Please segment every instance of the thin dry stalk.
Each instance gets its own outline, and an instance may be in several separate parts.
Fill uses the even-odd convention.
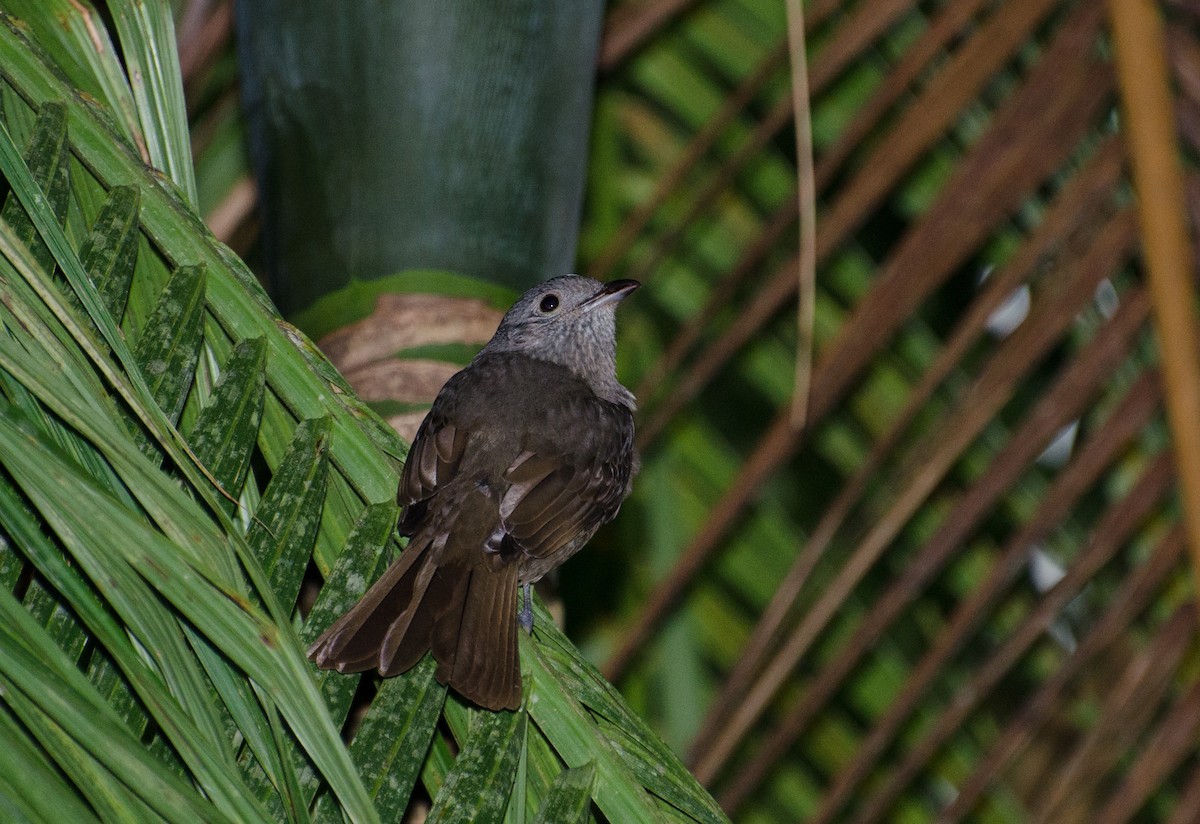
[[[792,70],[792,95],[797,162],[797,195],[800,231],[797,270],[798,309],[797,314],[797,341],[792,399],[792,426],[799,429],[805,425],[813,356],[816,288],[815,277],[816,194],[813,167],[812,123],[803,9],[800,0],[788,0],[788,38]],[[901,0],[891,5],[906,5],[908,0]],[[875,9],[888,3],[877,3],[870,6]]]
[[[1166,42],[1160,14],[1152,0],[1113,0],[1108,4],[1123,108],[1141,228],[1143,255],[1153,300],[1161,351],[1168,417],[1179,473],[1182,512],[1192,558],[1195,584],[1200,592],[1200,362],[1196,361],[1200,343],[1195,314],[1196,296],[1192,277],[1195,261],[1185,221],[1186,203],[1175,130],[1174,109],[1166,58]]]

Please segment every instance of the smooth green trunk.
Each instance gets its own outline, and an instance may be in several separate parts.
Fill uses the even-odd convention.
[[[598,0],[566,3],[541,0],[434,3],[398,0],[331,4],[314,0],[241,0],[237,9],[243,88],[264,219],[264,241],[272,295],[286,316],[356,279],[371,280],[406,269],[449,270],[518,288],[573,269],[581,206],[602,6]]]

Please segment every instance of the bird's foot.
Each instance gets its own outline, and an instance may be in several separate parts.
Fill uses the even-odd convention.
[[[532,633],[534,620],[533,615],[531,593],[531,584],[527,583],[522,586],[522,607],[518,615],[518,620],[520,625],[528,635]]]

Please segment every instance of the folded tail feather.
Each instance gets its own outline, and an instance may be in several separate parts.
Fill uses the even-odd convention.
[[[427,564],[418,564],[426,555],[428,542],[413,541],[353,607],[329,627],[309,648],[307,655],[321,667],[346,672],[358,672],[378,667],[380,647],[389,630],[401,620],[411,620],[404,612],[414,613],[422,598],[423,592],[414,591],[418,574]]]
[[[435,677],[478,705],[491,709],[517,709],[521,695],[516,612],[517,564],[508,564],[494,570],[485,563],[471,564],[456,562],[435,566],[431,557],[444,554],[427,552],[431,542],[415,540],[351,610],[339,619],[309,648],[309,655],[319,666],[349,673],[377,668],[383,676],[396,675],[412,667],[431,649],[438,664]]]
[[[436,675],[439,681],[449,684],[461,694],[483,707],[494,710],[519,708],[521,698],[521,686],[516,609],[517,565],[509,564],[496,569],[483,565],[446,570],[455,582],[452,598],[440,614],[431,640],[435,659],[440,663]]]

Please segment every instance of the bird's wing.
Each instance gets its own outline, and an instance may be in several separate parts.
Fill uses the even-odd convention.
[[[397,501],[401,506],[410,506],[426,500],[454,475],[462,458],[468,439],[469,432],[466,428],[457,426],[449,417],[440,414],[436,406],[423,422],[412,445],[406,461],[398,490]]]
[[[499,505],[505,530],[527,556],[544,558],[572,545],[579,535],[589,537],[598,527],[614,517],[629,489],[633,465],[633,419],[627,408],[591,398],[584,403],[576,402],[561,410],[564,422],[560,426],[552,419],[541,433],[532,433],[504,474],[508,486]]]
[[[497,367],[503,367],[504,361],[496,358],[479,358],[468,367],[452,376],[440,392],[418,430],[405,463],[397,495],[397,503],[410,509],[410,515],[419,516],[420,503],[426,501],[453,478],[462,462],[472,435],[487,425],[495,387],[505,385],[505,376]]]

